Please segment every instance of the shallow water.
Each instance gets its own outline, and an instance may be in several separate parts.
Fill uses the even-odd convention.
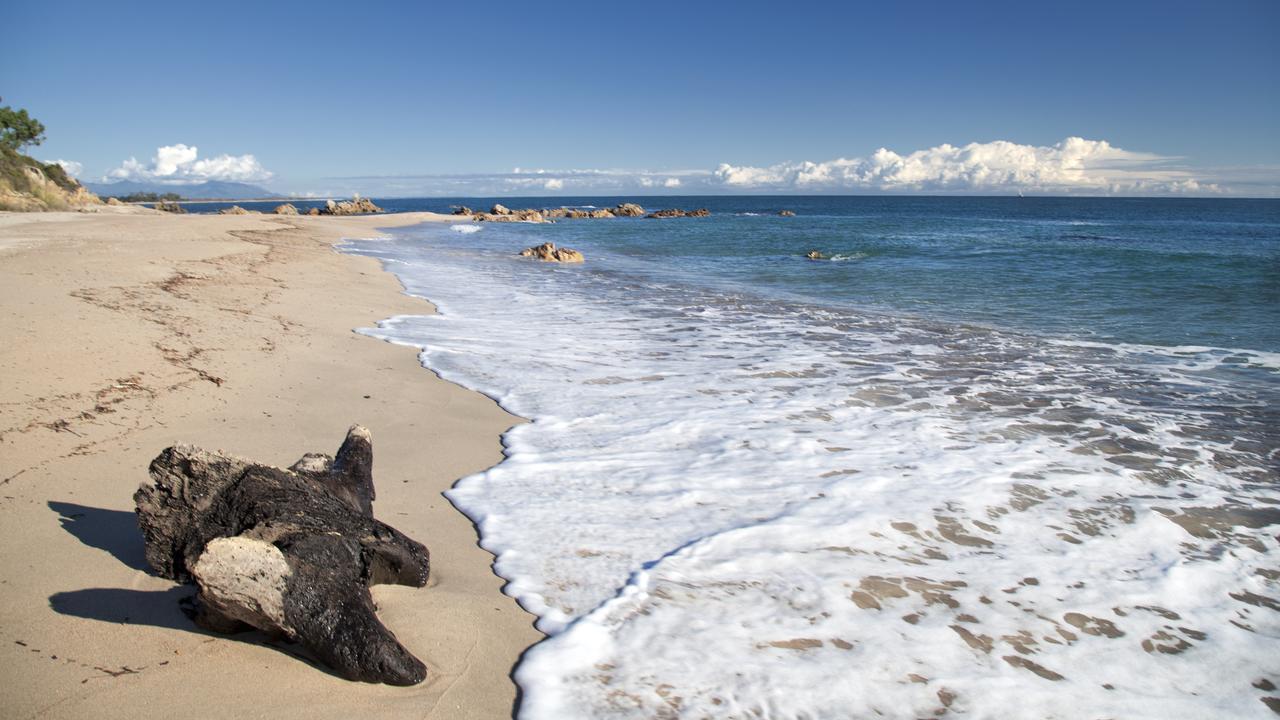
[[[352,242],[350,251],[382,258],[412,292],[436,302],[440,315],[393,317],[368,334],[423,348],[423,364],[534,421],[507,433],[508,461],[459,483],[449,497],[476,521],[508,588],[552,636],[527,654],[516,675],[524,693],[521,717],[916,717],[947,709],[983,717],[1269,717],[1258,680],[1280,683],[1276,524],[1280,522],[1280,364],[1275,353],[1275,277],[1259,272],[1277,263],[1275,208],[1201,207],[1158,242],[1123,202],[1079,200],[999,217],[982,200],[941,200],[912,226],[912,208],[860,209],[808,219],[745,214],[756,199],[726,199],[709,219],[569,221],[547,226],[486,225],[469,234],[434,225],[398,232],[391,241]],[[1149,307],[1199,266],[1213,270],[1218,308]],[[586,251],[586,266],[547,266],[512,257],[515,250],[547,239]],[[1074,222],[1112,226],[1108,248],[1078,251]],[[814,242],[816,227],[825,233],[824,251],[851,256],[846,263],[809,262],[795,257]],[[859,253],[895,259],[861,275],[843,275]],[[1230,239],[1190,238],[1210,226]],[[1046,232],[1043,243],[1008,238]]]

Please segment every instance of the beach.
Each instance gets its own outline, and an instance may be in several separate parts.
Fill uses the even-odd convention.
[[[431,313],[428,303],[407,296],[374,259],[338,254],[332,245],[344,238],[378,238],[378,228],[447,219],[427,212],[352,218],[163,214],[106,208],[97,213],[0,214],[0,320],[6,340],[0,356],[0,660],[5,669],[0,701],[7,717],[135,717],[142,713],[235,717],[350,717],[376,709],[379,717],[510,717],[517,696],[510,674],[521,652],[540,638],[529,616],[504,594],[472,524],[441,495],[455,480],[501,461],[500,434],[518,420],[484,396],[442,381],[419,365],[414,352],[352,332],[389,315]],[[428,681],[409,689],[348,682],[301,658],[299,647],[269,641],[258,633],[224,636],[201,631],[184,615],[179,601],[195,590],[157,577],[147,569],[131,499],[154,456],[174,443],[189,443],[283,467],[307,452],[334,452],[350,424],[369,427],[374,443],[375,516],[429,546],[433,573],[425,589],[379,585],[372,590],[384,622],[428,667]]]

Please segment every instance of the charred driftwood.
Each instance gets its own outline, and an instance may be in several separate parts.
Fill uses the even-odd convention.
[[[367,429],[353,426],[335,457],[310,453],[286,470],[185,445],[167,448],[150,464],[151,485],[143,485],[134,496],[148,562],[161,576],[198,585],[196,622],[217,632],[237,632],[252,627],[299,642],[344,678],[408,686],[425,680],[426,669],[377,618],[368,586],[385,582],[422,587],[429,577],[428,551],[424,546],[372,517],[372,443]]]

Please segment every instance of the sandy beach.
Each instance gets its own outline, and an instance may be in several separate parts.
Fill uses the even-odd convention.
[[[428,303],[403,295],[397,281],[370,258],[341,255],[331,245],[344,237],[375,237],[381,227],[447,219],[427,213],[352,218],[190,215],[105,210],[99,213],[0,214],[0,323],[5,341],[0,357],[0,702],[6,717],[129,717],[178,714],[211,717],[510,717],[517,693],[509,675],[520,653],[540,637],[527,614],[504,595],[471,523],[440,496],[455,480],[502,460],[500,433],[517,420],[487,398],[444,382],[418,365],[414,351],[352,333],[392,314],[432,312]],[[375,448],[376,516],[430,547],[433,577],[425,589],[379,586],[373,590],[383,621],[430,668],[427,682],[409,689],[347,682],[305,660],[297,647],[270,642],[257,633],[224,637],[199,630],[183,613],[179,601],[194,591],[148,573],[131,500],[155,454],[182,441],[285,467],[306,452],[333,452],[354,422],[370,428]]]

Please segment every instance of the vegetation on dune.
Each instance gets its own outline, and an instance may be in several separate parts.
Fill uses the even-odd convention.
[[[43,163],[20,152],[25,146],[41,144],[44,139],[44,126],[24,109],[16,110],[4,105],[0,110],[0,210],[25,211],[60,210],[100,202],[96,196],[86,190],[57,163]]]

